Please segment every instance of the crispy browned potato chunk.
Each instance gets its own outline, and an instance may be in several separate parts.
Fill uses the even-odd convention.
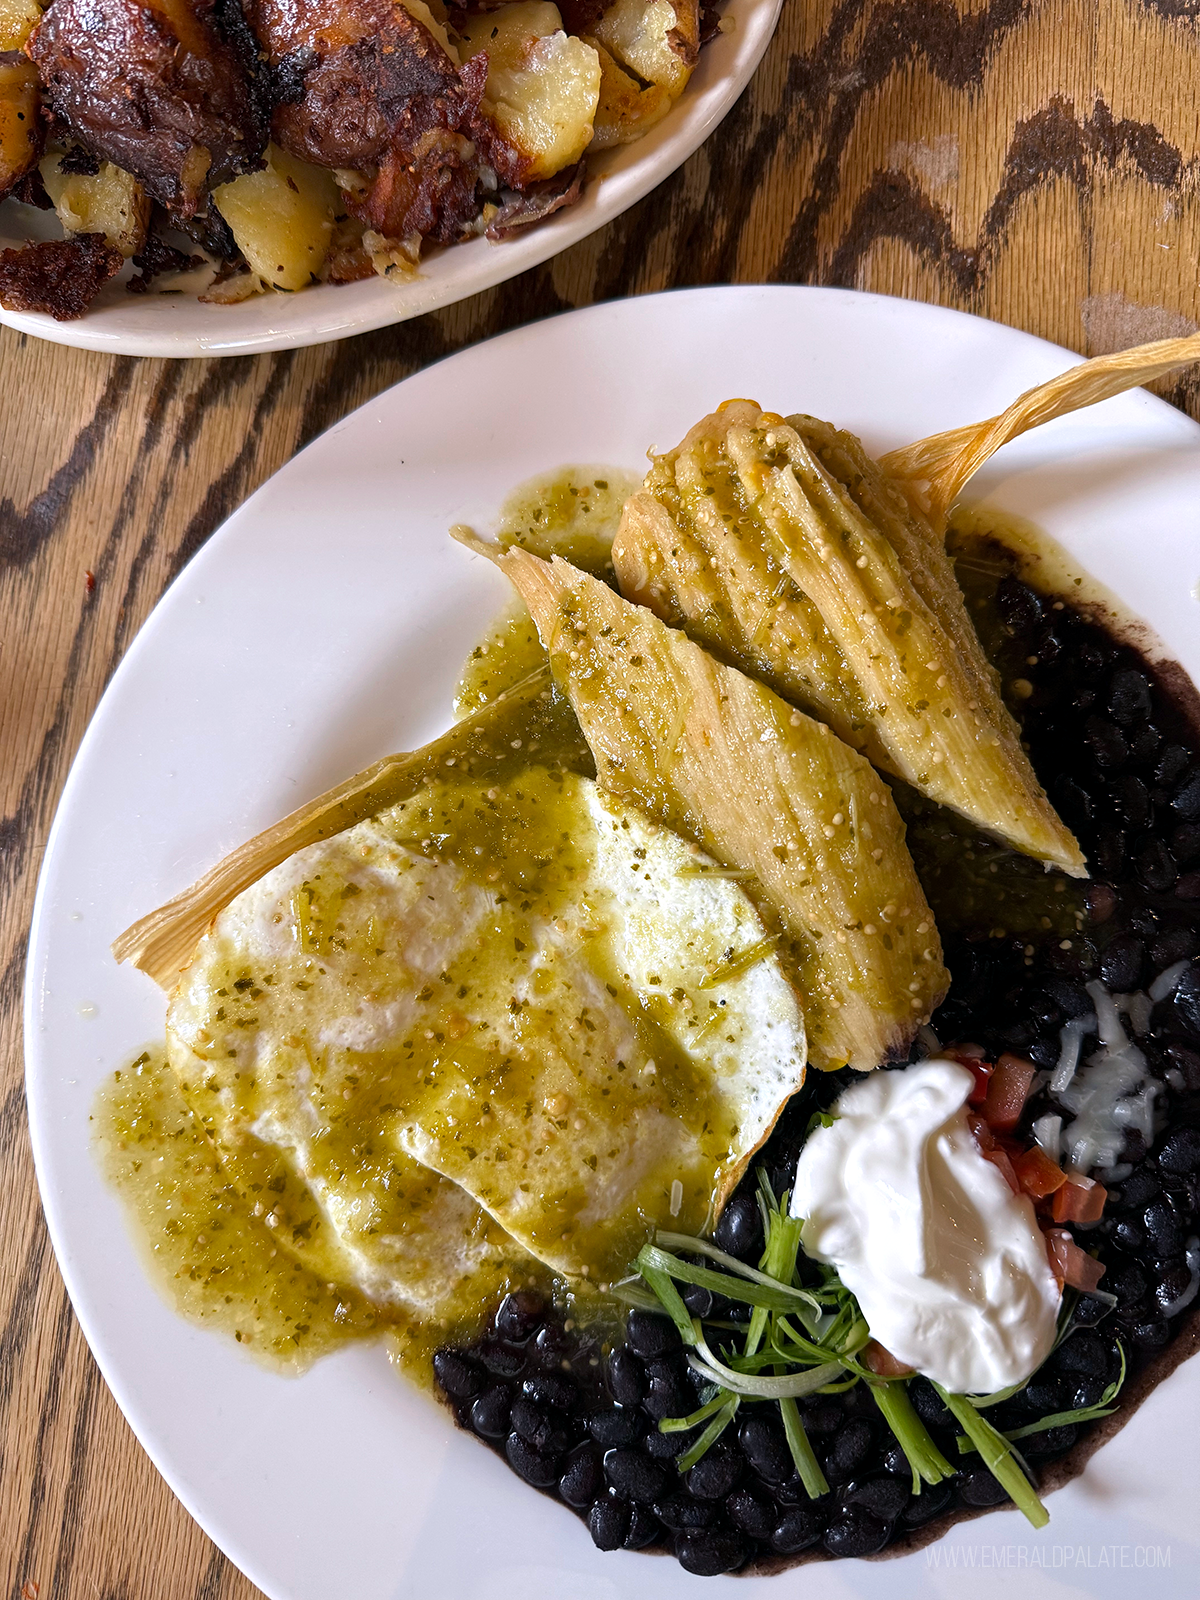
[[[14,53],[0,56],[0,196],[7,194],[20,179],[37,164],[41,146],[41,127],[38,111],[38,90],[36,69],[23,56]]]
[[[73,320],[83,315],[108,280],[121,270],[123,259],[120,250],[109,243],[103,234],[79,234],[68,239],[30,243],[19,249],[0,250],[0,304],[9,310],[47,313],[59,321]]]
[[[31,37],[27,52],[39,68],[48,104],[84,146],[139,179],[150,197],[186,216],[196,213],[208,189],[256,166],[266,143],[267,119],[264,93],[257,83],[257,57],[236,0],[56,0]]]
[[[284,98],[273,115],[273,138],[283,148],[316,166],[363,171],[378,167],[378,178],[355,208],[364,222],[389,238],[402,239],[414,233],[442,242],[454,241],[478,215],[481,167],[489,166],[507,182],[519,181],[521,161],[480,108],[488,67],[483,58],[459,67],[442,27],[419,0],[404,6],[393,0],[248,0],[248,19],[266,53]]]

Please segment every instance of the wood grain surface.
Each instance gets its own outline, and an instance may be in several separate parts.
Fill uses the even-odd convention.
[[[74,751],[109,676],[163,589],[218,524],[303,444],[370,396],[447,352],[535,317],[617,296],[718,281],[832,283],[963,307],[1092,354],[1195,328],[1200,317],[1200,0],[786,0],[778,33],[753,83],[725,123],[677,174],[616,223],[546,265],[450,310],[335,345],[261,357],[175,362],[103,357],[0,332],[0,1338],[0,1600],[242,1600],[257,1593],[175,1503],[117,1412],[75,1324],[43,1230],[24,1118],[20,1000],[28,921],[45,838]],[[1200,418],[1200,377],[1194,370],[1164,391]]]

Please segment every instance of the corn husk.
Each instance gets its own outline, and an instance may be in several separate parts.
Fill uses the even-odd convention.
[[[1002,413],[979,423],[941,433],[881,456],[878,465],[902,487],[916,509],[927,517],[936,535],[944,535],[948,512],[969,478],[1002,445],[1033,428],[1200,361],[1200,332],[1183,337],[1158,341],[1089,360],[1024,393]]]
[[[388,756],[314,799],[236,849],[189,888],[132,925],[112,943],[117,962],[129,961],[169,992],[218,914],[241,892],[300,849],[330,837],[385,808],[410,797],[448,766],[465,775],[499,772],[528,758],[513,753],[509,736],[518,721],[525,732],[530,716],[549,744],[566,745],[568,763],[587,773],[591,764],[567,706],[552,692],[550,671],[547,665],[419,750]],[[574,762],[569,756],[572,733],[578,743]]]
[[[737,400],[696,425],[678,449],[655,461],[641,494],[630,500],[612,554],[622,591],[638,599],[823,722],[880,768],[1027,854],[1082,876],[1083,854],[1044,796],[976,636],[944,548],[853,438],[809,417],[784,419]]]
[[[865,1071],[904,1051],[949,985],[933,920],[904,842],[904,826],[887,789],[867,761],[823,725],[790,706],[764,685],[716,661],[684,635],[559,558],[549,563],[515,547],[505,551],[472,541],[511,578],[534,617],[557,681],[569,697],[595,758],[598,782],[697,842],[723,866],[753,873],[743,884],[767,923],[780,931],[803,1000],[811,1063],[828,1070],[848,1064]]]

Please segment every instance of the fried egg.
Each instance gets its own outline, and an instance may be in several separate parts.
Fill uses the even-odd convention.
[[[375,1297],[432,1311],[489,1273],[519,1269],[527,1253],[559,1272],[606,1281],[620,1274],[654,1226],[702,1229],[804,1078],[805,1042],[801,1009],[756,911],[736,880],[681,838],[577,775],[535,767],[497,787],[448,777],[375,818],[296,854],[241,895],[218,917],[172,997],[167,1021],[171,1062],[234,1180],[278,1216],[280,1242]]]

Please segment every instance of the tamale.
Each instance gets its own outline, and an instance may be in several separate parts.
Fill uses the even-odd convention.
[[[824,724],[809,718],[756,680],[718,662],[682,634],[559,558],[548,563],[516,547],[505,552],[472,541],[510,576],[535,619],[557,681],[568,695],[595,758],[598,782],[697,842],[722,865],[754,874],[743,887],[781,939],[804,1003],[810,1062],[828,1070],[848,1064],[865,1071],[904,1051],[939,1002],[949,985],[936,928],[904,842],[904,826],[887,789],[868,762]]]
[[[613,552],[621,588],[767,683],[785,698],[824,721],[878,766],[1025,853],[1082,876],[1083,854],[1043,794],[968,618],[950,563],[937,540],[852,438],[810,418],[784,419],[737,400],[694,427],[680,447],[655,461],[642,493],[629,502]],[[680,564],[676,551],[691,547],[692,558]]]

